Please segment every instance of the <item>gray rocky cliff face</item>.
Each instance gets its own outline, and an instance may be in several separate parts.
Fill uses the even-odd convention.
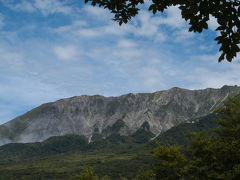
[[[12,142],[33,142],[42,141],[52,136],[56,136],[68,134],[76,134],[83,135],[90,138],[92,134],[97,132],[101,134],[119,120],[124,121],[124,127],[120,128],[119,133],[122,135],[130,135],[137,131],[144,122],[148,122],[151,132],[156,135],[171,128],[173,126],[189,119],[200,117],[208,114],[221,104],[229,95],[234,96],[240,94],[240,87],[234,86],[225,86],[219,89],[190,90],[178,88],[173,88],[169,90],[152,93],[130,94],[123,95],[119,97],[105,97],[97,95],[93,96],[81,96],[64,99],[51,103],[41,105],[37,108],[0,126],[0,145]]]

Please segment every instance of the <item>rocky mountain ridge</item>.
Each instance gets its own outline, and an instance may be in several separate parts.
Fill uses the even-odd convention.
[[[150,128],[148,130],[156,136],[161,133],[182,122],[204,116],[212,112],[217,107],[229,96],[235,96],[240,94],[240,87],[236,86],[224,86],[218,89],[189,90],[175,87],[168,90],[160,91],[153,93],[127,94],[117,97],[106,97],[98,95],[92,96],[80,96],[69,98],[59,100],[55,102],[44,104],[23,115],[16,118],[0,126],[0,145],[12,142],[36,142],[45,140],[52,136],[59,136],[67,134],[74,134],[83,135],[90,139],[96,133],[107,136],[112,133],[116,133],[127,136],[133,134],[144,125]]]

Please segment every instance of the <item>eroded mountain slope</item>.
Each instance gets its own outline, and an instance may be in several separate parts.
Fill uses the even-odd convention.
[[[211,112],[225,100],[227,96],[234,96],[240,93],[240,87],[234,86],[225,86],[219,89],[214,89],[210,88],[201,90],[190,90],[178,88],[173,88],[168,90],[151,93],[128,94],[117,97],[106,97],[97,95],[93,96],[81,96],[64,99],[59,100],[55,102],[44,104],[23,115],[16,118],[0,126],[0,144],[5,144],[11,142],[33,142],[42,141],[52,136],[56,136],[68,134],[74,134],[83,135],[90,139],[94,133],[98,133],[107,136],[112,133],[107,130],[117,123],[121,122],[119,127],[115,131],[122,135],[133,135],[144,123],[148,124],[151,132],[156,135],[169,129],[175,125],[185,121],[206,115]]]

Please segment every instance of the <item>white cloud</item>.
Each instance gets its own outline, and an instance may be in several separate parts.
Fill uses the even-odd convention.
[[[197,59],[207,63],[214,64],[216,63],[218,58],[220,54],[218,53],[216,54],[204,54],[196,56],[193,56],[192,59]]]
[[[39,10],[45,15],[57,13],[61,13],[68,14],[72,12],[72,8],[71,7],[66,5],[60,1],[58,0],[35,0],[34,5],[35,8]]]
[[[197,56],[193,56],[190,60],[192,62],[199,62],[192,65],[194,65],[189,75],[183,76],[183,79],[188,81],[190,85],[186,88],[194,89],[207,88],[205,87],[219,88],[225,85],[240,85],[240,81],[239,76],[240,76],[240,72],[239,70],[240,66],[239,62],[240,58],[236,59],[235,60],[234,62],[230,63],[225,61],[220,63],[218,63],[218,61],[219,53],[211,55],[205,55],[205,54]]]
[[[135,18],[133,22],[129,22],[128,24],[124,24],[120,26],[117,22],[110,20],[104,22],[99,25],[92,25],[91,27],[89,23],[81,26],[74,26],[75,22],[74,21],[72,25],[68,26],[61,27],[54,31],[59,32],[69,32],[75,35],[79,35],[81,37],[93,38],[100,37],[115,36],[119,36],[123,37],[128,34],[132,34],[133,36],[140,37],[149,38],[153,40],[153,41],[160,42],[164,41],[166,38],[165,34],[161,31],[160,25],[158,17],[151,17],[153,16],[149,12],[145,11],[141,11],[139,15]],[[90,14],[93,16],[92,19],[88,19],[88,21],[92,21],[97,19],[94,18],[99,18],[99,12]]]
[[[173,28],[182,28],[187,25],[186,24],[186,23],[184,19],[182,19],[181,12],[177,6],[174,6],[170,7],[166,10],[167,16],[166,18],[160,18],[160,24],[164,24],[169,26]]]
[[[104,35],[103,32],[102,33],[99,29],[98,31],[97,28],[85,28],[83,29],[79,29],[79,30],[75,32],[75,34],[85,37],[95,37]]]
[[[142,56],[143,55],[141,50],[136,48],[117,48],[112,50],[112,54],[116,57],[120,58],[122,60],[130,60],[138,58]]]
[[[219,25],[215,17],[214,17],[210,15],[208,23],[209,27],[210,30],[215,31],[216,29]]]
[[[21,1],[17,4],[11,4],[13,5],[9,4],[9,6],[12,8],[10,9],[21,11],[34,12],[36,10],[33,4],[30,2],[26,0],[22,0],[24,1]]]
[[[98,19],[99,20],[109,20],[111,19],[113,15],[112,16],[110,12],[109,11],[109,10],[102,8],[94,6],[96,7],[94,7],[89,5],[85,5],[82,9],[81,11],[84,13],[86,13],[88,15],[93,16],[93,17]]]
[[[153,66],[146,66],[148,67],[144,67],[139,70],[139,75],[142,79],[144,86],[144,88],[148,91],[155,91],[159,89],[161,87],[166,87],[166,80],[165,82],[163,73],[161,73],[160,69],[157,68]]]
[[[229,70],[222,72],[220,72],[216,70],[206,68],[196,68],[194,73],[196,78],[194,80],[196,83],[195,85],[192,85],[192,88],[197,89],[204,87],[212,87],[219,88],[225,85],[239,85],[240,83],[239,75],[240,76],[239,70],[240,66],[235,64],[236,67],[231,67],[227,69]],[[188,79],[193,81],[193,80],[192,78]]]
[[[194,33],[193,32],[189,32],[188,29],[185,29],[183,28],[177,31],[173,34],[174,38],[175,43],[176,42],[179,42],[185,44],[185,43],[189,43],[188,41],[189,39],[194,37]]]
[[[117,46],[120,48],[132,48],[137,46],[137,45],[134,41],[127,39],[122,39],[118,42]]]
[[[160,21],[159,17],[154,17],[150,12],[146,11],[141,11],[138,16],[137,16],[135,21],[136,23],[134,27],[133,29],[132,27],[132,33],[139,36],[150,38],[153,40],[160,42],[165,40],[165,36],[163,32],[160,29]]]
[[[58,13],[69,14],[72,12],[72,8],[69,6],[64,4],[62,1],[58,0],[35,0],[31,1],[25,0],[21,0],[17,3],[13,1],[7,1],[1,0],[2,3],[13,10],[19,11],[34,12],[38,11],[41,12],[44,16],[48,16],[50,14]]]
[[[110,35],[123,36],[127,34],[127,33],[131,33],[133,29],[132,25],[128,24],[124,24],[120,26],[119,26],[117,22],[111,21],[110,23],[104,26],[103,25],[100,29],[99,28],[100,32],[103,32],[103,35]]]
[[[77,48],[75,46],[71,45],[66,45],[64,46],[58,46],[53,48],[55,49],[53,49],[55,54],[60,60],[67,61],[72,61],[77,60],[78,53],[79,53]]]
[[[70,34],[76,36],[89,38],[102,37],[115,35],[116,36],[123,36],[131,32],[133,27],[130,25],[129,24],[120,26],[115,22],[110,21],[110,23],[108,24],[103,24],[100,26],[90,26],[89,23],[83,20],[76,20],[70,25],[59,27],[55,29],[52,29],[53,32],[64,34]]]
[[[88,23],[86,21],[82,20],[78,20],[80,19],[76,20],[72,23],[73,24],[58,27],[58,28],[53,29],[49,29],[53,32],[58,33],[64,33],[68,32],[68,34],[73,34],[80,29],[82,29],[88,26]]]
[[[12,51],[7,47],[2,44],[0,44],[0,48],[1,60],[0,67],[1,71],[10,71],[15,73],[21,71],[25,66],[23,55],[19,52],[14,52]]]

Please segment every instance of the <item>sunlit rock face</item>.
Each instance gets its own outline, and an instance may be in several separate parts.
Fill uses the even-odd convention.
[[[152,93],[128,94],[117,97],[106,97],[97,95],[93,96],[81,96],[64,99],[59,100],[55,102],[44,104],[23,115],[16,118],[0,126],[0,145],[12,142],[33,142],[42,141],[52,136],[56,136],[68,134],[74,134],[83,135],[89,138],[95,133],[99,133],[105,136],[111,135],[111,131],[106,133],[109,128],[114,126],[114,124],[121,122],[121,126],[117,128],[117,133],[128,136],[135,132],[146,122],[149,124],[150,130],[155,135],[167,130],[176,125],[187,120],[203,116],[208,114],[221,105],[224,100],[229,96],[235,96],[240,94],[240,87],[234,86],[225,86],[220,89],[216,89],[190,90],[178,88],[173,88],[168,90]]]

